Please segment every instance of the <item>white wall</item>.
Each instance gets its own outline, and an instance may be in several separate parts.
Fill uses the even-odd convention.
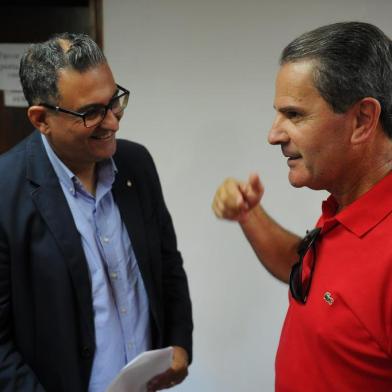
[[[288,169],[279,148],[268,145],[266,138],[274,113],[272,106],[274,81],[280,50],[292,39],[301,33],[324,24],[344,20],[363,20],[376,24],[392,37],[392,2],[388,0],[283,0],[277,1],[241,0],[104,0],[104,46],[118,83],[132,90],[130,103],[122,123],[120,136],[145,144],[154,156],[161,178],[167,203],[172,214],[190,283],[195,323],[194,360],[188,380],[174,390],[188,392],[235,392],[272,391],[274,380],[274,357],[287,304],[287,287],[273,279],[259,264],[236,224],[219,221],[214,217],[210,206],[215,189],[226,176],[246,177],[250,171],[259,171],[266,188],[264,204],[276,219],[301,235],[312,226],[320,211],[320,202],[325,194],[303,189],[292,189],[287,180]]]

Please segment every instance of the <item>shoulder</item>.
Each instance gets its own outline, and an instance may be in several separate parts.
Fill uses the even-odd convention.
[[[117,148],[116,152],[113,157],[114,160],[117,166],[121,167],[132,168],[133,171],[155,170],[155,167],[152,156],[145,146],[138,143],[122,139],[117,139]]]
[[[117,142],[117,150],[113,157],[113,159],[118,170],[118,176],[115,176],[120,180],[126,178],[130,178],[137,183],[140,190],[145,189],[148,193],[152,194],[160,191],[160,181],[158,172],[153,159],[150,153],[145,146],[128,140],[118,139]]]
[[[0,171],[2,174],[0,177],[0,193],[4,198],[3,190],[6,189],[8,194],[12,191],[17,192],[22,184],[27,184],[29,180],[33,181],[43,179],[46,181],[49,177],[50,171],[49,161],[44,149],[40,134],[37,130],[10,150],[0,156]]]
[[[21,159],[25,155],[26,151],[26,147],[27,141],[29,138],[27,138],[13,147],[9,150],[0,155],[0,165],[3,167],[14,163],[20,161],[20,157]]]
[[[26,156],[27,146],[31,137],[28,137],[18,144],[6,152],[0,155],[0,171],[2,174],[0,180],[0,185],[9,183],[10,179],[19,177],[23,173],[25,173],[26,169]]]
[[[117,149],[115,154],[114,157],[121,157],[121,158],[125,156],[128,158],[136,157],[141,158],[145,157],[150,156],[150,155],[146,147],[141,144],[127,140],[123,139],[117,139]]]
[[[10,150],[0,155],[0,214],[0,225],[3,229],[5,224],[10,224],[27,211],[26,206],[29,204],[31,189],[27,180],[26,182],[28,168],[27,159],[30,137],[28,137]]]

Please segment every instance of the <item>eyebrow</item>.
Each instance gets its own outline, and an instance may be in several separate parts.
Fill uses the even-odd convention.
[[[92,104],[88,104],[77,109],[76,112],[83,113],[87,112],[90,108],[91,109],[104,107],[107,106],[99,103],[90,103]],[[118,94],[120,90],[117,86],[116,89],[116,90],[112,96],[109,101],[116,97]]]
[[[296,112],[303,112],[303,110],[297,106],[291,105],[285,106],[278,108],[277,109],[275,105],[273,105],[274,109],[279,112],[282,113],[286,113],[295,111]]]

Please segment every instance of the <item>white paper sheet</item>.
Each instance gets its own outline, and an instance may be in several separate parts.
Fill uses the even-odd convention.
[[[155,376],[169,369],[172,363],[173,349],[171,346],[163,349],[147,351],[138,356],[124,367],[109,387],[106,392],[147,392],[146,384]]]

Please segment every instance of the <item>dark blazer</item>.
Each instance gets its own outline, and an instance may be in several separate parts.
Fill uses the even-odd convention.
[[[78,392],[87,391],[95,346],[92,298],[88,267],[81,244],[81,240],[63,192],[45,151],[39,134],[36,130],[32,135],[8,152],[0,157],[0,391],[23,391]],[[182,266],[182,258],[177,249],[175,233],[169,213],[165,205],[157,173],[152,158],[143,146],[120,139],[114,159],[118,170],[113,188],[113,194],[133,245],[150,303],[153,346],[157,348],[175,344],[184,348],[192,356],[192,328],[191,305],[186,276]]]

